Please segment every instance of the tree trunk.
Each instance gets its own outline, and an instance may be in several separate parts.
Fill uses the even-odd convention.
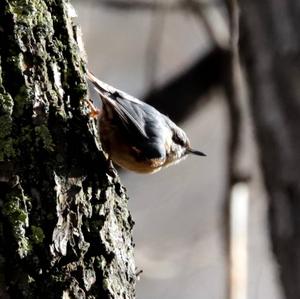
[[[1,0],[0,6],[0,207],[0,298],[134,298],[135,278],[135,270],[131,232],[133,223],[127,208],[127,196],[115,171],[111,170],[97,140],[95,126],[88,118],[88,110],[84,102],[87,95],[86,83],[84,78],[85,66],[78,27],[74,24],[75,11],[67,0],[36,0],[32,1],[16,0]]]
[[[269,222],[273,250],[279,265],[280,276],[286,297],[290,299],[300,299],[300,128],[300,39],[299,35],[300,19],[300,2],[292,0],[283,1],[279,0],[245,0],[241,2],[244,39],[242,45],[242,53],[245,59],[250,88],[250,102],[257,134],[259,151],[266,188],[269,195]]]

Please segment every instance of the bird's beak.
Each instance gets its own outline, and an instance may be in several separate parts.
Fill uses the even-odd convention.
[[[187,152],[188,154],[192,154],[200,156],[206,156],[206,154],[197,150],[196,150],[189,148],[188,147]]]

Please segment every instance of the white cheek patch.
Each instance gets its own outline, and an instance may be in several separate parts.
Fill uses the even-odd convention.
[[[172,149],[173,153],[173,159],[168,159],[164,166],[168,166],[177,164],[178,163],[187,158],[186,151],[186,149],[182,147],[177,147],[174,149]]]

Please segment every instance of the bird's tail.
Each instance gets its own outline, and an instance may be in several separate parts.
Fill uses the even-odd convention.
[[[100,95],[105,97],[105,96],[109,95],[118,94],[119,97],[139,104],[143,103],[139,100],[123,91],[120,90],[98,79],[94,74],[87,70],[87,77],[93,84],[95,89]]]
[[[87,70],[87,78],[93,83],[94,87],[94,88],[99,95],[102,100],[103,101],[107,102],[114,106],[116,106],[115,102],[111,99],[109,95],[114,91],[114,88],[100,80],[96,77],[91,72]]]
[[[102,94],[105,93],[114,93],[115,90],[117,90],[108,84],[100,80],[92,73],[88,70],[87,71],[87,77],[93,84],[95,88],[98,92]]]

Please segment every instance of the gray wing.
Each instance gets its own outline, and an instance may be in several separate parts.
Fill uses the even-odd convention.
[[[129,133],[135,134],[138,138],[145,139],[149,138],[147,132],[147,119],[149,116],[147,115],[149,111],[145,111],[145,105],[133,102],[122,97],[118,92],[114,92],[114,93],[110,95],[114,102],[113,108],[118,115],[122,120],[124,125]]]
[[[94,85],[96,90],[104,102],[104,104],[108,104],[116,114],[119,119],[119,126],[122,126],[127,135],[130,140],[131,144],[138,148],[143,155],[145,159],[158,158],[164,158],[166,155],[165,145],[166,123],[164,116],[153,107],[109,85],[96,78],[92,73],[88,72],[87,75],[89,79]]]
[[[118,108],[121,112],[120,116],[123,121],[125,117],[125,129],[133,144],[140,149],[145,159],[156,158],[162,158],[166,156],[165,143],[165,135],[166,123],[164,117],[153,107],[145,103],[141,103],[133,102],[123,98],[118,93],[114,93],[113,97],[117,104]]]
[[[102,100],[112,108],[122,120],[123,125],[129,130],[133,129],[146,138],[148,137],[144,129],[143,122],[139,121],[141,116],[138,109],[132,109],[131,104],[143,104],[142,102],[128,94],[119,90],[100,80],[94,76],[91,72],[87,71],[87,76],[90,81],[94,84],[94,88],[100,96]]]

